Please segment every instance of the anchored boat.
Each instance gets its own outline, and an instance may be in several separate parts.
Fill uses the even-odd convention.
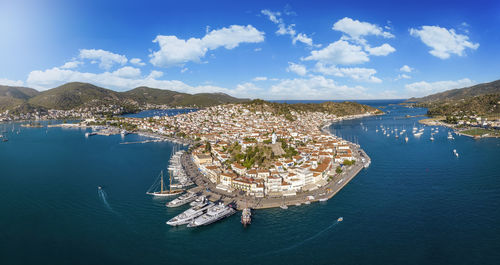
[[[249,208],[244,208],[242,212],[241,218],[241,222],[245,227],[250,224],[251,224],[251,209]]]

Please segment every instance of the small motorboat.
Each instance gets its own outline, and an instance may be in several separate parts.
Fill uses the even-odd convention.
[[[279,207],[282,209],[286,209],[284,210],[288,209],[288,206],[284,204]]]
[[[342,222],[343,221],[343,217],[339,217],[337,220],[337,222]]]

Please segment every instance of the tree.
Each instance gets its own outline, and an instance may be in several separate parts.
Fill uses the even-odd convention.
[[[338,174],[342,173],[343,170],[342,169],[339,165],[336,169],[336,173]]]

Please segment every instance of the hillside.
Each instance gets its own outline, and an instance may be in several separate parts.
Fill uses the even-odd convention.
[[[465,99],[477,96],[500,93],[500,79],[492,82],[479,84],[474,86],[450,90],[430,95],[420,98],[412,98],[407,101],[413,102],[425,102],[444,101]]]
[[[85,104],[118,103],[123,99],[118,92],[99,87],[87,83],[71,82],[43,92],[36,96],[28,100],[29,104],[42,107],[49,109],[60,109],[67,110],[82,106]]]
[[[454,89],[420,98],[414,98],[407,100],[411,102],[416,102],[416,106],[424,107],[428,108],[428,115],[435,116],[466,115],[497,116],[500,115],[500,80],[491,82],[480,84],[469,87]]]
[[[287,119],[292,120],[296,119],[291,112],[323,112],[340,116],[363,114],[369,112],[378,114],[383,112],[373,107],[353,102],[326,102],[317,104],[315,103],[299,103],[295,104],[277,103],[260,100],[254,100],[244,104],[248,104],[253,111],[269,111],[278,115],[284,115]]]
[[[26,100],[41,93],[36,90],[30,88],[24,87],[20,87],[4,86],[0,85],[0,111],[4,111],[7,109],[12,109],[18,107],[23,104]]]
[[[112,104],[124,107],[127,110],[132,110],[147,104],[177,106],[192,106],[203,107],[229,103],[234,103],[248,101],[248,99],[240,99],[221,93],[202,93],[193,95],[174,91],[145,87],[138,87],[128,91],[122,92],[118,92],[86,83],[72,82],[41,92],[28,88],[4,86],[0,86],[0,111],[8,109],[15,111],[16,113],[34,109],[54,109],[67,110],[87,106],[98,106],[104,104]]]

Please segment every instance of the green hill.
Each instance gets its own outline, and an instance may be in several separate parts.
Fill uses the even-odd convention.
[[[466,115],[497,116],[500,116],[500,80],[491,82],[480,84],[469,87],[454,89],[420,98],[412,98],[407,101],[418,103],[415,105],[428,108],[428,115],[435,116]]]
[[[26,100],[39,94],[37,90],[25,87],[20,87],[4,86],[0,85],[0,111],[4,111],[7,109],[13,109],[18,107],[22,105]]]
[[[43,92],[36,96],[28,100],[28,103],[35,106],[40,106],[49,109],[60,109],[67,110],[82,106],[85,104],[91,104],[114,103],[118,104],[123,99],[118,92],[103,88],[87,83],[71,82]]]
[[[373,107],[353,102],[327,102],[316,104],[318,103],[299,103],[295,104],[277,103],[260,100],[254,100],[244,104],[248,104],[253,111],[268,111],[278,115],[282,115],[289,120],[294,120],[295,116],[291,113],[296,112],[322,112],[332,114],[339,116],[362,114],[369,112],[371,113],[380,114],[383,112]]]
[[[450,90],[430,95],[420,98],[412,98],[407,101],[413,102],[424,102],[443,101],[458,100],[470,98],[476,96],[500,93],[500,79],[492,82],[479,84],[474,86]]]
[[[4,86],[0,86],[0,110],[11,109],[22,107],[20,110],[30,110],[35,108],[48,109],[57,109],[66,110],[88,106],[98,106],[104,104],[113,104],[124,107],[129,110],[148,104],[176,106],[189,106],[206,107],[220,104],[241,102],[248,101],[248,99],[240,99],[221,93],[202,93],[193,95],[174,91],[145,87],[138,87],[128,91],[122,92],[118,92],[86,83],[72,82],[41,92],[28,88],[24,88]]]

